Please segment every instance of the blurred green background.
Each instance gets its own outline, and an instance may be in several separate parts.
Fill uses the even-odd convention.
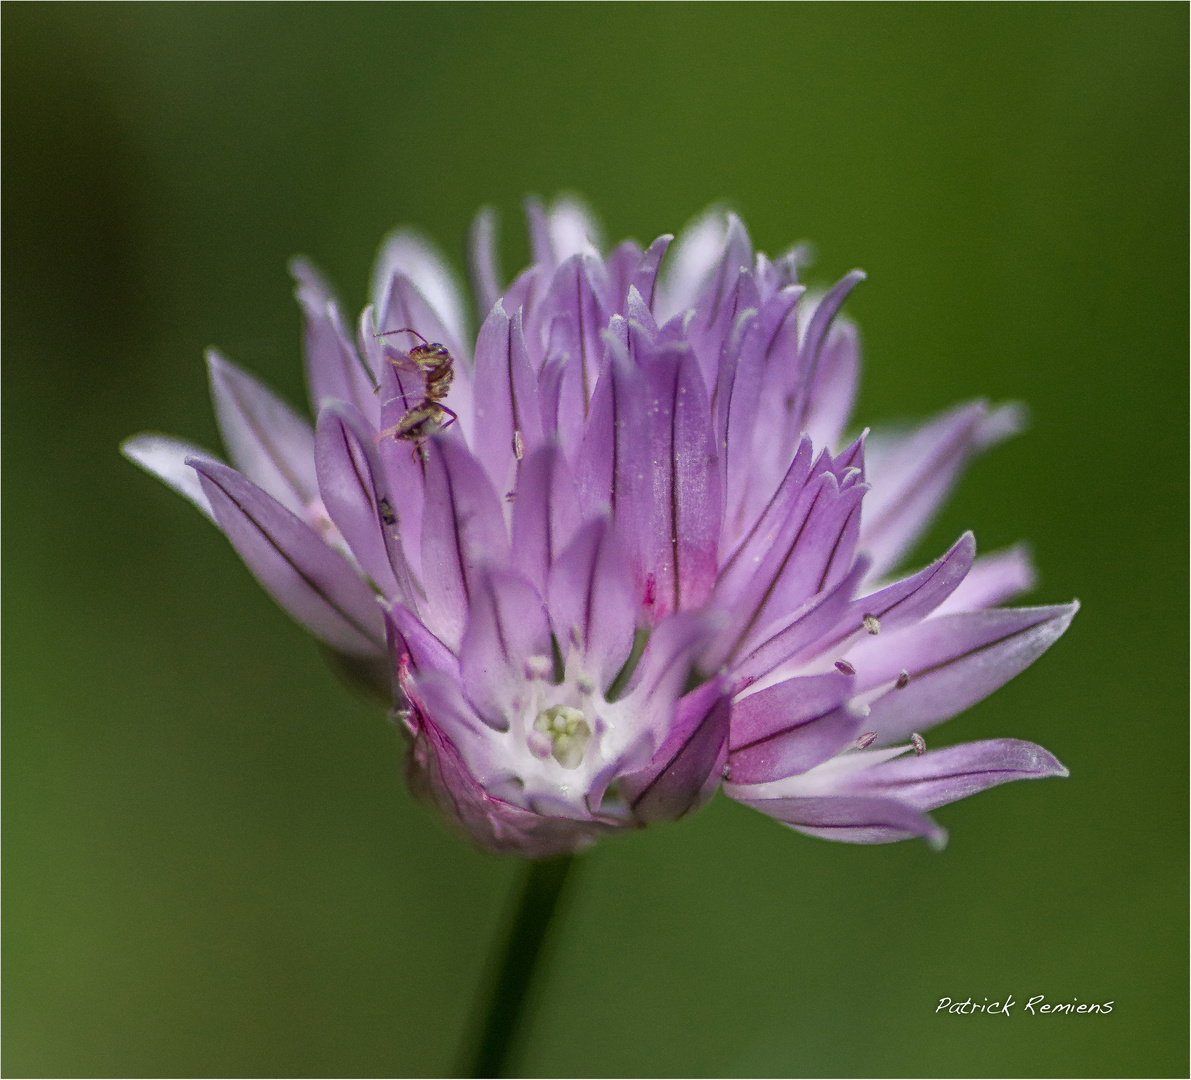
[[[1009,734],[1042,742],[1071,767],[1071,780],[1004,786],[938,812],[953,841],[940,856],[919,842],[867,849],[807,839],[720,797],[692,820],[605,842],[586,860],[555,940],[519,1067],[528,1075],[1186,1076],[1186,737],[1187,5],[1176,4],[725,6],[7,5],[3,7],[3,439],[5,494],[5,1072],[11,1076],[428,1076],[449,1071],[519,867],[472,852],[411,800],[399,781],[400,741],[384,717],[337,684],[310,639],[266,598],[219,534],[176,496],[117,456],[121,438],[151,428],[218,446],[200,354],[211,343],[300,403],[299,323],[284,265],[295,252],[314,258],[358,311],[378,239],[399,222],[419,225],[460,264],[469,219],[484,202],[502,210],[505,275],[526,259],[519,205],[526,192],[581,191],[614,239],[673,231],[714,200],[728,199],[771,253],[805,237],[818,244],[817,282],[860,264],[871,276],[848,307],[866,335],[860,421],[920,416],[978,394],[1028,402],[1032,429],[976,464],[916,557],[926,560],[971,526],[985,551],[1027,539],[1043,574],[1032,602],[1084,601],[1071,631],[1035,667],[936,734],[933,744]],[[938,998],[998,998],[1116,1002],[1111,1016],[935,1016]]]

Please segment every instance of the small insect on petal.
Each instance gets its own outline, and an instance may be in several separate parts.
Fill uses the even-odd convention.
[[[516,460],[521,461],[524,455],[524,443],[521,431],[515,429],[513,433],[513,450]]]
[[[896,689],[904,689],[909,684],[910,678],[908,671],[903,669],[898,676],[896,682]]]
[[[855,675],[856,671],[853,665],[844,660],[836,660],[834,666],[842,673],[848,675]]]
[[[911,743],[916,756],[923,756],[926,752],[926,746],[925,741],[922,735],[918,733],[912,733],[910,737]]]
[[[866,613],[863,617],[863,625],[866,631],[872,635],[877,635],[880,631],[880,624],[879,619],[874,615]]]
[[[874,742],[877,737],[877,732],[868,732],[861,735],[854,740],[853,746],[857,749],[864,749],[868,747]]]

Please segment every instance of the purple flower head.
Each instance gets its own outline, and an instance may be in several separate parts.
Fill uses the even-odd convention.
[[[216,353],[208,356],[213,400],[232,468],[202,450],[159,435],[136,436],[123,451],[193,501],[220,527],[266,590],[331,650],[363,669],[389,671],[395,712],[409,735],[408,783],[488,850],[539,857],[584,846],[611,830],[678,818],[706,801],[716,788],[804,833],[867,844],[921,835],[938,846],[946,836],[927,811],[1006,780],[1067,774],[1055,757],[1033,744],[1004,738],[928,751],[923,732],[980,700],[1029,664],[1065,630],[1078,606],[998,607],[1033,584],[1029,558],[1020,547],[977,559],[970,532],[927,568],[904,578],[889,575],[927,527],[970,457],[1017,430],[1019,410],[973,401],[903,434],[844,439],[859,371],[859,335],[839,309],[864,275],[855,270],[821,296],[800,285],[801,250],[770,261],[732,214],[708,213],[673,246],[665,235],[643,250],[631,240],[601,255],[595,225],[579,203],[527,204],[534,263],[503,290],[496,270],[493,217],[483,212],[473,227],[471,265],[482,323],[473,340],[462,292],[438,252],[411,232],[397,232],[381,249],[369,305],[353,333],[318,273],[294,261],[315,426]]]

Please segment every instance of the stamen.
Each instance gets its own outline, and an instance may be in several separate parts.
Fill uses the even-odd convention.
[[[549,740],[549,752],[563,769],[571,770],[577,768],[582,762],[586,746],[590,739],[592,732],[582,711],[568,706],[557,705],[541,711],[535,720],[529,740],[530,750],[544,758],[545,740]]]
[[[861,735],[854,741],[853,746],[857,749],[864,749],[870,746],[876,740],[877,736],[877,732],[868,732]]]
[[[836,660],[834,666],[842,673],[848,675],[855,675],[856,672],[854,666],[845,660]]]
[[[381,518],[385,525],[392,526],[397,524],[398,520],[391,504],[386,497],[381,497],[378,502],[378,510]]]
[[[923,756],[926,752],[926,745],[923,736],[917,733],[912,733],[910,739],[914,752],[916,756]]]
[[[904,689],[909,684],[910,678],[908,671],[903,669],[898,676],[895,684],[897,689]]]
[[[880,623],[878,618],[874,615],[866,613],[863,617],[863,625],[866,631],[872,635],[877,635],[880,631]]]
[[[514,429],[513,436],[513,450],[516,460],[521,461],[524,454],[524,444],[522,434],[520,430]]]

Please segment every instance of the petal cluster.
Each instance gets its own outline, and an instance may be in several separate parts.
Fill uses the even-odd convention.
[[[717,789],[807,834],[864,843],[945,836],[928,811],[1003,781],[1067,774],[1056,758],[1034,744],[1004,738],[927,751],[922,733],[978,701],[1027,666],[1067,628],[1077,606],[998,607],[1033,584],[1028,556],[1018,548],[977,559],[970,532],[919,573],[889,576],[922,534],[970,458],[1018,428],[1017,409],[970,402],[897,436],[845,439],[859,370],[859,335],[839,310],[864,275],[856,270],[819,296],[800,284],[801,250],[773,260],[754,250],[744,226],[732,215],[712,211],[674,243],[665,235],[645,249],[630,241],[602,254],[590,215],[570,199],[547,207],[528,203],[533,265],[502,289],[491,214],[481,213],[472,232],[471,266],[481,325],[473,338],[463,292],[435,249],[410,231],[393,234],[380,251],[370,304],[352,328],[318,272],[294,261],[314,424],[215,352],[208,356],[212,397],[231,466],[199,448],[156,434],[129,439],[124,453],[189,498],[216,523],[270,595],[337,655],[386,679],[410,744],[405,771],[412,789],[488,850],[538,857],[584,846],[608,831],[678,818],[700,805]],[[419,365],[419,345],[449,353],[449,376]]]

